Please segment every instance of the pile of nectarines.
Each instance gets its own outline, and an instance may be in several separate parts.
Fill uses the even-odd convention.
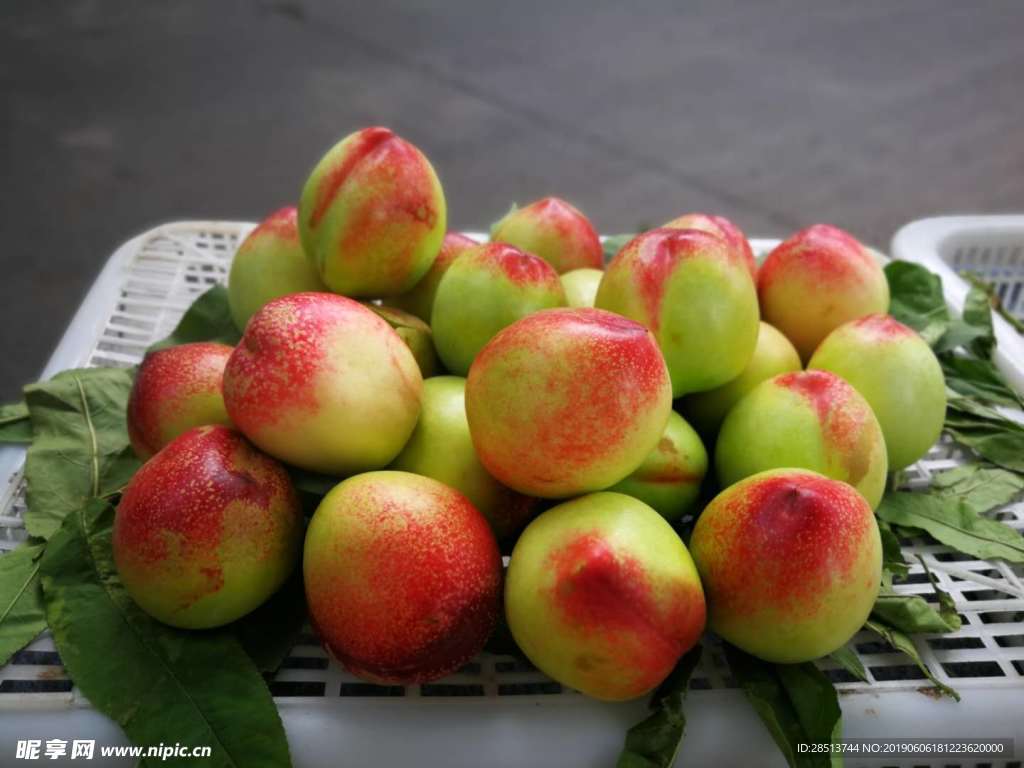
[[[118,508],[113,543],[121,580],[140,606],[163,622],[191,629],[229,624],[266,600],[301,563],[312,625],[328,650],[354,674],[376,682],[415,684],[451,673],[481,651],[502,614],[522,652],[552,678],[601,699],[630,699],[656,688],[708,627],[761,659],[785,663],[811,660],[840,648],[862,626],[880,589],[881,543],[874,516],[889,470],[916,462],[939,436],[945,405],[943,375],[927,343],[889,315],[887,281],[873,253],[835,226],[817,225],[796,233],[757,263],[744,233],[724,217],[691,212],[631,239],[604,268],[600,239],[582,212],[555,197],[514,209],[494,226],[488,244],[446,230],[446,204],[438,178],[422,152],[385,128],[368,128],[346,137],[317,163],[295,206],[272,214],[241,244],[230,270],[228,292],[231,314],[243,335],[237,347],[195,342],[148,354],[138,371],[127,414],[132,444],[146,463],[126,488]],[[306,525],[292,477],[299,471],[322,473],[335,481]]]

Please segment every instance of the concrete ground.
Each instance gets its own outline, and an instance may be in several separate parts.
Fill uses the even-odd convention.
[[[0,398],[8,400],[38,373],[103,261],[118,243],[153,224],[190,217],[255,219],[295,198],[309,168],[334,141],[357,127],[384,123],[421,146],[444,180],[452,227],[483,228],[515,202],[554,193],[576,202],[605,233],[633,230],[693,209],[726,214],[752,235],[784,235],[802,225],[829,220],[883,247],[901,223],[930,214],[1024,209],[1024,6],[1019,2],[702,2],[487,2],[278,0],[258,2],[188,2],[7,0],[0,24]]]

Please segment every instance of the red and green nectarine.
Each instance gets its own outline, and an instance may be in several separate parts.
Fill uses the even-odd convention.
[[[355,297],[378,298],[406,293],[427,273],[439,251],[446,228],[446,206],[442,188],[433,167],[419,149],[384,127],[371,127],[350,134],[327,152],[314,168],[303,189],[299,205],[299,229],[304,250],[325,283],[333,292]]]
[[[234,348],[226,345],[212,342],[195,342],[166,348],[147,354],[137,371],[127,406],[127,430],[132,447],[139,458],[148,459],[175,438],[193,427],[205,425],[230,425],[222,393],[223,372]]]
[[[715,454],[715,465],[721,485],[727,487],[746,477],[773,468],[799,468],[814,471],[852,485],[866,498],[873,510],[879,504],[886,486],[887,458],[884,437],[871,407],[851,385],[836,375],[823,371],[808,371],[781,374],[761,383],[739,401],[727,415],[719,433]]]
[[[343,481],[325,496],[310,522],[305,541],[303,568],[311,621],[327,649],[353,674],[378,683],[413,684],[429,681],[454,672],[479,653],[495,625],[500,609],[502,561],[488,522],[463,495],[436,480],[404,472],[382,471],[362,474]]]
[[[581,268],[601,268],[603,261],[603,251],[598,234],[588,219],[577,209],[565,201],[555,197],[547,197],[520,208],[514,208],[492,227],[491,241],[507,243],[543,259],[551,265],[559,274]]]
[[[283,208],[270,215],[253,230],[239,247],[233,258],[228,278],[228,303],[233,320],[239,330],[243,331],[250,317],[270,300],[292,293],[327,290],[316,269],[307,258],[300,241],[297,223],[297,209],[292,206]]]
[[[689,544],[707,596],[710,629],[735,646],[766,661],[789,664],[810,661],[840,649],[861,628],[871,612],[880,588],[882,555],[879,530],[870,506],[850,485],[805,470],[779,469],[750,476],[721,492],[700,515]]]
[[[657,339],[669,369],[674,396],[715,388],[738,376],[748,364],[756,346],[759,316],[755,288],[743,256],[720,237],[700,230],[656,229],[638,236],[625,245],[608,265],[598,291],[595,306],[624,315],[647,326]]]
[[[641,501],[618,493],[602,492],[576,498],[545,511],[528,526],[515,545],[506,575],[505,596],[506,619],[515,641],[533,664],[554,679],[598,699],[617,701],[643,696],[663,681],[686,651],[696,644],[704,628],[706,613],[704,596],[694,563],[681,539],[664,519]]]
[[[303,520],[299,501],[283,466],[254,449],[238,432],[222,426],[197,427],[178,437],[142,466],[127,485],[116,512],[112,543],[114,560],[126,590],[141,608],[162,622],[181,628],[211,628],[232,622],[259,606],[283,584],[298,562]]]
[[[770,252],[758,271],[758,291],[763,319],[781,331],[794,345],[804,361],[808,360],[816,347],[831,331],[846,322],[870,314],[888,312],[889,290],[884,272],[872,253],[848,233],[834,226],[818,224],[797,232]]]
[[[609,487],[634,471],[660,441],[671,410],[671,387],[664,361],[651,333],[640,324],[616,314],[592,308],[546,310],[529,315],[500,332],[480,353],[470,370],[466,387],[466,410],[473,442],[483,466],[503,484],[526,494],[551,498],[567,497]]]
[[[224,372],[224,401],[233,423],[258,447],[277,458],[302,468],[333,475],[345,475],[385,466],[399,453],[415,426],[419,414],[422,377],[413,354],[388,323],[361,303],[329,293],[302,293],[274,299],[252,317]]]
[[[447,370],[452,373],[464,376],[478,353],[497,332],[523,317],[539,310],[565,306],[565,294],[556,272],[550,265],[538,257],[503,243],[489,243],[466,251],[452,264],[442,278],[436,292],[431,321],[437,351]]]
[[[939,438],[944,424],[946,409],[946,386],[941,366],[928,344],[913,330],[887,315],[871,315],[842,325],[826,337],[812,356],[807,367],[830,371],[844,378],[866,399],[877,417],[885,438],[890,470],[902,469],[923,457]]]

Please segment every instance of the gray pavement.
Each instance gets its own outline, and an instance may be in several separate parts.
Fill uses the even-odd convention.
[[[0,24],[0,400],[9,399],[39,371],[101,264],[118,243],[153,224],[186,217],[255,219],[296,197],[309,167],[340,136],[368,124],[387,124],[424,149],[443,178],[453,227],[484,228],[514,202],[556,193],[577,203],[605,233],[655,224],[691,209],[726,214],[752,235],[779,236],[805,224],[828,220],[882,246],[901,223],[933,213],[1024,210],[1024,5],[1019,2],[585,2],[336,2],[308,0],[265,2],[188,2],[7,0]]]

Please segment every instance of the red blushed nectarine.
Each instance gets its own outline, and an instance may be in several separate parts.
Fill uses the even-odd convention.
[[[684,653],[698,641],[705,625],[705,603],[700,581],[687,549],[669,524],[645,503],[619,493],[601,492],[568,501],[544,512],[528,526],[518,540],[510,558],[505,591],[506,617],[517,644],[536,666],[556,680],[601,700],[625,700],[642,696],[663,681]]]
[[[371,127],[351,134],[329,150],[313,170],[302,191],[299,207],[299,227],[303,248],[327,286],[337,293],[357,297],[376,298],[398,295],[411,289],[429,270],[440,249],[446,226],[446,205],[441,185],[431,164],[419,150],[384,127]]]
[[[724,490],[700,515],[689,544],[707,596],[710,628],[730,643],[762,659],[778,663],[798,663],[815,659],[839,649],[862,627],[875,602],[881,583],[881,540],[871,508],[851,486],[804,470],[781,469],[756,474]]]
[[[577,209],[565,201],[555,197],[547,197],[520,208],[515,208],[492,227],[491,241],[507,243],[544,259],[560,274],[584,267],[600,269],[603,263],[603,251],[598,234],[588,219]]]
[[[130,596],[146,611],[162,622],[182,628],[208,628],[230,623],[257,607],[280,587],[297,564],[302,535],[302,511],[288,475],[281,465],[255,450],[238,432],[222,426],[198,427],[178,437],[145,464],[130,481],[117,508],[113,531],[113,555],[121,579]]]
[[[210,342],[199,342],[170,347],[149,353],[140,365],[134,381],[127,408],[127,430],[134,451],[141,458],[148,459],[175,438],[194,427],[205,425],[230,425],[222,394],[223,372],[233,350],[231,346]]]
[[[252,317],[224,372],[224,401],[233,423],[258,447],[277,458],[303,468],[334,475],[345,475],[385,466],[399,453],[415,426],[419,413],[423,378],[411,351],[384,319],[356,301],[328,293],[302,293],[274,299]]]
[[[486,520],[464,495],[438,481],[404,472],[383,471],[363,474],[345,480],[326,495],[313,516],[307,532],[303,563],[305,585],[312,623],[328,650],[354,674],[376,683],[413,684],[433,680],[456,671],[480,651],[494,627],[499,613],[502,563],[496,543]]]
[[[675,397],[720,386],[739,375],[748,363],[756,347],[759,320],[756,290],[743,256],[719,236],[696,229],[666,229],[662,228],[639,235],[624,246],[608,266],[598,290],[594,306],[624,315],[643,324],[652,331],[666,360]]]
[[[557,498],[603,489],[623,479],[639,466],[660,440],[671,410],[671,390],[665,363],[652,335],[642,325],[615,314],[596,309],[551,309],[529,315],[500,332],[477,356],[466,383],[466,410],[473,442],[483,466],[502,483],[528,495]]]
[[[731,221],[723,216],[699,213],[687,213],[663,225],[663,228],[678,229],[696,229],[720,236],[733,248],[740,254],[751,275],[752,279],[756,280],[758,267],[749,241],[743,232]]]
[[[779,245],[767,256],[758,272],[757,284],[762,317],[786,336],[794,345],[804,361],[808,360],[816,347],[831,331],[846,322],[870,314],[888,312],[889,288],[884,272],[872,254],[850,234],[834,226],[819,224],[801,230]]]

